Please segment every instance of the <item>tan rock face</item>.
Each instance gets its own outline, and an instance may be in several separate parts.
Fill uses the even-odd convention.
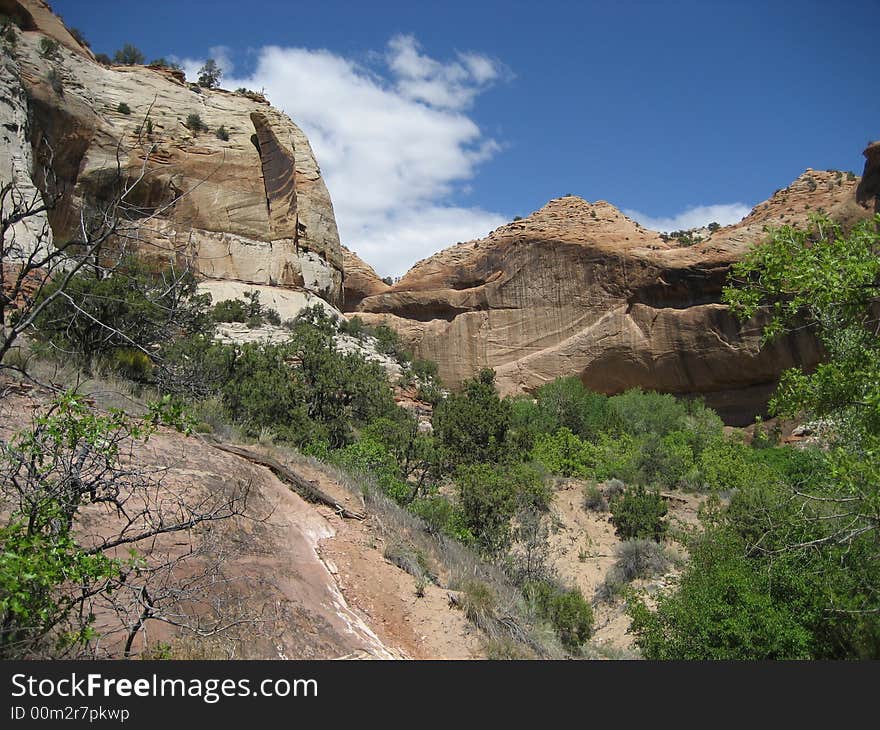
[[[205,277],[308,289],[335,305],[342,304],[342,256],[331,200],[306,136],[286,115],[250,96],[189,86],[168,70],[138,66],[105,68],[71,38],[61,23],[37,0],[17,2],[1,1],[32,18],[1,71],[4,90],[29,100],[28,139],[22,133],[5,135],[0,163],[18,168],[33,157],[30,177],[39,189],[62,192],[62,203],[48,216],[57,240],[75,235],[87,202],[111,199],[118,188],[117,164],[124,180],[143,179],[127,198],[128,213],[142,221],[137,232],[139,247],[173,251],[192,260]],[[45,59],[38,53],[39,41],[47,33],[63,42],[56,59]],[[198,115],[206,131],[192,131],[186,124],[190,115]],[[215,134],[222,125],[230,138],[224,141]],[[2,109],[0,116],[15,116],[19,111]],[[60,81],[53,86],[48,79],[52,71]],[[118,111],[122,102],[131,110],[128,114]]]
[[[390,288],[388,284],[382,280],[372,267],[361,259],[356,253],[343,246],[344,282],[343,312],[353,312],[364,298],[385,292]]]
[[[415,265],[397,285],[363,299],[356,312],[369,322],[385,321],[397,329],[418,356],[437,360],[442,378],[453,386],[485,366],[496,368],[498,388],[505,393],[528,392],[559,376],[577,375],[592,389],[612,394],[635,386],[682,394],[699,393],[730,422],[749,422],[762,410],[781,370],[795,365],[814,363],[820,355],[816,343],[802,335],[759,349],[760,323],[740,324],[719,301],[730,264],[765,235],[763,226],[805,222],[811,212],[821,209],[848,223],[868,214],[853,198],[857,182],[840,173],[808,170],[787,188],[753,210],[741,223],[723,228],[698,245],[685,248],[639,226],[606,202],[591,203],[571,196],[554,200],[527,218],[501,227],[485,238],[449,248]]]

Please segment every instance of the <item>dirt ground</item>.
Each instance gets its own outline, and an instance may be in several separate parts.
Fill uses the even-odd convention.
[[[583,507],[585,482],[572,479],[563,482],[557,487],[551,509],[550,546],[550,561],[563,581],[580,588],[586,600],[592,600],[596,591],[615,562],[615,548],[622,542],[616,535],[608,512],[593,512]],[[594,602],[595,631],[591,641],[591,647],[597,655],[624,658],[636,656],[632,636],[629,632],[631,622],[626,613],[623,599],[612,603]],[[693,528],[699,525],[697,515],[701,499],[698,495],[677,492],[667,500],[669,508],[668,520],[672,527]],[[680,572],[671,565],[669,572],[650,580],[638,580],[633,583],[634,587],[650,593],[667,586]],[[670,552],[684,556],[683,548],[673,543],[669,546]]]

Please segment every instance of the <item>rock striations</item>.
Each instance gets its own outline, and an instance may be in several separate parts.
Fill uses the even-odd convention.
[[[0,79],[4,98],[10,100],[0,111],[3,132],[0,165],[3,178],[11,175],[24,187],[52,188],[62,194],[61,204],[48,214],[56,241],[75,235],[86,200],[108,200],[118,188],[120,176],[128,182],[144,177],[126,200],[143,219],[138,234],[140,245],[172,251],[193,261],[203,277],[307,290],[338,306],[342,300],[342,255],[331,201],[307,137],[288,117],[255,96],[185,84],[180,73],[157,67],[99,65],[85,47],[79,45],[41,0],[0,0],[0,11],[19,20],[21,29],[14,47],[5,47]],[[60,42],[54,54],[41,53],[40,41],[47,35]]]
[[[528,392],[559,376],[577,375],[592,389],[612,394],[635,386],[680,394],[700,394],[731,423],[749,422],[761,411],[781,371],[790,366],[815,363],[819,355],[817,344],[806,335],[794,336],[760,349],[758,321],[741,326],[719,299],[730,265],[765,235],[764,226],[806,222],[810,212],[822,210],[849,224],[869,213],[854,200],[857,177],[838,172],[808,170],[791,185],[758,206],[741,223],[721,229],[696,245],[685,247],[635,223],[607,202],[590,203],[572,195],[554,200],[525,219],[502,226],[483,239],[453,246],[415,265],[396,285],[363,298],[355,309],[367,322],[385,321],[396,328],[419,356],[438,360],[441,376],[453,386],[485,366],[495,368],[502,393]]]

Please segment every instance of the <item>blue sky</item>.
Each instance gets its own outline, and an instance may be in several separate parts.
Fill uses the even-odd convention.
[[[862,171],[864,143],[880,136],[880,110],[874,45],[880,25],[877,2],[583,2],[540,5],[533,2],[291,2],[51,0],[53,8],[87,36],[95,51],[111,54],[125,42],[135,43],[148,57],[175,57],[191,72],[211,55],[225,67],[224,87],[265,88],[271,101],[285,110],[309,135],[331,192],[343,241],[384,274],[401,274],[418,259],[458,241],[480,236],[513,216],[530,214],[552,198],[572,192],[589,200],[607,200],[649,225],[661,227],[734,220],[808,168]]]

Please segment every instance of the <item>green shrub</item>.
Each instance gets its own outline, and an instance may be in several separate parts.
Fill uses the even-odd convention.
[[[594,621],[592,608],[578,589],[563,589],[548,581],[536,581],[526,585],[523,592],[537,615],[550,622],[564,647],[570,651],[577,651],[580,647],[591,635]]]
[[[215,133],[217,138],[223,141],[229,141],[229,134],[224,125],[220,125],[222,126],[218,127]]]
[[[574,377],[559,378],[535,391],[537,406],[546,416],[545,424],[549,421],[553,425],[546,429],[554,431],[560,428],[565,428],[582,438],[595,440],[600,433],[610,430],[615,425],[615,417],[606,396],[586,389],[578,378]]]
[[[609,398],[611,409],[616,416],[621,429],[625,432],[636,436],[647,434],[663,436],[671,431],[679,429],[687,414],[687,409],[684,403],[678,400],[672,395],[653,392],[645,392],[639,389],[631,389],[622,394]]]
[[[638,578],[648,578],[663,573],[669,567],[669,561],[661,545],[651,540],[637,539],[623,542],[616,546],[615,551],[616,560],[614,567],[617,576],[625,582],[631,582]]]
[[[473,533],[467,525],[464,513],[460,506],[454,504],[447,498],[441,495],[432,495],[430,496],[416,499],[408,505],[408,509],[414,514],[422,518],[427,524],[429,530],[436,534],[442,534],[457,540],[466,545],[476,544],[476,539]]]
[[[744,548],[738,540],[714,533],[711,538],[703,539],[693,552],[691,563],[682,578],[677,593],[659,597],[657,611],[651,612],[642,602],[634,602],[630,608],[637,645],[646,659],[706,660],[805,659],[811,657],[811,637],[792,608],[773,600],[766,571],[758,570],[744,556]]]
[[[130,115],[131,111],[130,107],[124,102],[120,102],[117,107],[117,112],[126,115]]]
[[[233,322],[244,323],[250,316],[250,312],[246,303],[239,299],[228,299],[216,303],[212,309],[212,316],[215,321],[220,322]]]
[[[697,462],[702,482],[710,490],[727,492],[747,488],[756,483],[762,483],[779,476],[770,465],[764,463],[761,456],[766,450],[754,450],[742,443],[730,440],[713,443],[703,451]]]
[[[635,483],[640,479],[639,464],[641,442],[631,436],[624,434],[618,437],[603,433],[598,440],[597,457],[594,473],[596,479],[604,481],[611,479],[621,480],[625,483]]]
[[[376,441],[363,438],[331,453],[331,459],[349,472],[373,478],[384,493],[403,506],[410,501],[412,489],[402,478],[397,461],[387,448]]]
[[[661,437],[651,434],[644,440],[637,462],[637,466],[643,483],[664,488],[675,488],[694,467],[694,455],[689,443],[688,434],[681,431],[672,431]]]
[[[149,356],[139,350],[132,348],[123,348],[112,351],[108,364],[111,370],[130,380],[138,382],[146,382],[150,380],[153,369],[153,363]]]
[[[597,449],[593,444],[583,441],[575,435],[567,428],[563,427],[553,434],[542,435],[537,438],[532,454],[533,458],[541,463],[552,473],[567,477],[580,477],[585,478],[592,475],[597,461]]]
[[[536,469],[524,464],[506,466],[479,464],[461,465],[456,472],[455,479],[465,525],[475,537],[479,546],[488,554],[501,554],[510,544],[510,520],[520,510],[546,510],[552,496],[541,475]]]
[[[196,133],[209,130],[207,126],[201,119],[200,115],[196,113],[190,113],[187,117],[185,126],[192,131]]]
[[[126,43],[123,47],[115,52],[114,57],[114,63],[122,65],[142,65],[145,60],[143,53],[132,44]]]
[[[522,456],[526,456],[533,450],[536,441],[541,435],[555,432],[558,428],[558,420],[544,409],[540,408],[535,400],[529,396],[524,395],[506,399],[510,406],[510,424],[508,440],[511,450]]]
[[[58,57],[60,45],[58,41],[47,37],[41,37],[39,44],[39,54],[45,59],[53,59]]]
[[[643,485],[637,485],[628,489],[610,502],[611,517],[616,533],[622,540],[643,539],[651,539],[659,542],[665,534],[667,527],[664,519],[668,510],[666,503],[657,490],[647,490]]]
[[[451,471],[459,464],[498,462],[503,460],[509,455],[506,439],[510,423],[510,405],[508,401],[500,399],[494,385],[494,371],[484,369],[477,378],[464,382],[460,392],[452,394],[438,404],[434,412],[433,424],[435,437],[441,450],[440,456],[441,468],[445,471]]]
[[[133,342],[143,351],[149,352],[174,337],[212,330],[206,314],[207,296],[197,294],[195,277],[163,269],[156,269],[136,259],[127,259],[109,275],[98,277],[91,268],[82,270],[67,283],[65,297],[56,297],[41,311],[34,324],[36,338],[65,353],[79,365],[88,369],[94,359],[109,355],[115,350],[131,348]],[[56,285],[50,283],[43,292],[43,297],[51,297]]]

